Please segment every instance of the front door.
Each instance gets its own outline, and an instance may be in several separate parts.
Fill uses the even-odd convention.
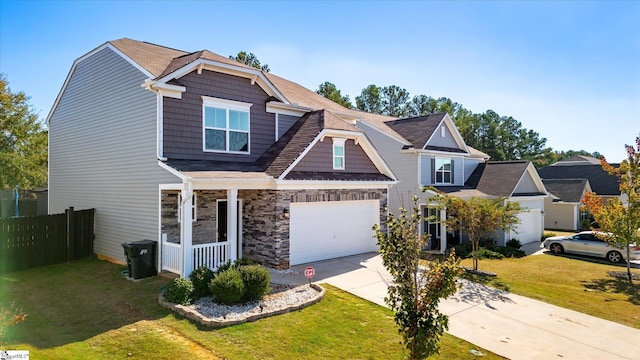
[[[217,242],[223,242],[227,241],[227,222],[228,218],[227,209],[227,200],[217,200],[217,231],[216,236]],[[241,204],[238,199],[237,227],[238,226],[237,232],[238,236],[238,251],[237,258],[241,258],[242,240],[242,213]]]

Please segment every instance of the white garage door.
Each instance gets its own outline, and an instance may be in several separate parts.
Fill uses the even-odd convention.
[[[293,265],[378,250],[372,226],[379,223],[379,200],[358,201],[321,202],[305,203],[292,203],[290,211],[290,264]]]
[[[540,242],[542,234],[542,226],[541,213],[540,209],[529,209],[529,211],[521,212],[518,216],[520,220],[520,224],[517,225],[516,232],[512,231],[511,236],[507,241],[512,238],[516,238],[523,244],[535,242]]]

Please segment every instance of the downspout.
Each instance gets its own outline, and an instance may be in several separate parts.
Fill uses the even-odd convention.
[[[156,105],[157,111],[157,158],[162,161],[166,161],[167,159],[163,153],[163,96],[161,91],[155,91],[157,95],[156,94],[157,100],[157,107]]]
[[[154,87],[155,82],[150,79],[146,79],[141,87],[156,94],[156,125],[157,129],[156,134],[156,151],[157,159],[166,162],[167,158],[163,156],[163,97],[162,91]]]

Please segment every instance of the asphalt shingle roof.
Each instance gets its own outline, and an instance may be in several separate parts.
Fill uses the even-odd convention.
[[[550,179],[587,179],[593,192],[599,195],[616,196],[620,195],[618,179],[614,176],[609,174],[602,169],[601,165],[583,165],[561,166],[557,166],[551,165],[537,170],[541,178],[545,180]]]
[[[437,113],[428,115],[389,121],[385,122],[388,126],[399,134],[416,148],[421,149],[425,146],[427,142],[444,118],[447,113]]]
[[[542,179],[543,183],[548,192],[554,195],[564,202],[573,202],[577,203],[581,202],[583,194],[588,183],[588,179]]]

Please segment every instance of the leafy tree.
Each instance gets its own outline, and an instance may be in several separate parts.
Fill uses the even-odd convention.
[[[627,196],[627,204],[623,203],[620,197],[612,198],[605,203],[601,197],[592,192],[587,193],[583,200],[585,206],[593,216],[603,233],[598,234],[614,246],[626,250],[628,279],[632,281],[629,258],[630,254],[630,244],[640,245],[640,135],[636,139],[635,147],[631,145],[625,145],[628,157],[616,167],[609,164],[603,156],[601,160],[602,168],[610,174],[618,177],[620,193]]]
[[[428,188],[437,193],[430,200],[446,208],[447,214],[447,219],[443,221],[449,229],[463,231],[467,236],[472,245],[473,263],[474,270],[478,270],[478,252],[479,244],[481,239],[493,236],[498,229],[509,231],[520,221],[517,215],[522,209],[519,203],[507,201],[505,198],[497,198],[493,199],[473,197],[469,199],[463,199],[440,192],[434,188]]]
[[[388,232],[381,232],[378,225],[374,226],[384,265],[393,277],[394,285],[389,286],[385,301],[395,313],[395,320],[411,359],[422,359],[439,352],[439,339],[448,327],[448,317],[440,313],[438,307],[439,301],[455,293],[458,289],[457,278],[462,272],[453,252],[444,262],[432,262],[427,269],[422,270],[419,264],[420,251],[425,244],[428,235],[420,234],[419,227],[423,220],[417,204],[417,197],[413,197],[413,211],[409,216],[406,209],[401,209],[401,215],[397,218],[391,213],[387,222]]]
[[[413,117],[418,116],[425,115],[438,112],[437,109],[437,100],[429,96],[425,95],[418,95],[413,97],[407,106],[408,115]]]
[[[42,123],[38,121],[38,117],[28,102],[28,97],[22,92],[13,93],[5,76],[0,74],[0,170],[0,190],[12,189],[18,186],[24,189],[33,189],[47,183],[47,168],[48,138],[47,131],[43,128]]]
[[[336,87],[333,83],[329,82],[325,82],[321,84],[316,92],[317,93],[349,109],[353,108],[350,100],[348,95],[342,96],[341,92]]]
[[[252,53],[246,53],[245,51],[241,51],[235,56],[229,56],[229,59],[235,60],[249,66],[262,70],[266,72],[270,72],[270,67],[266,64],[262,65],[256,56]]]
[[[363,89],[360,96],[356,96],[355,100],[356,102],[356,109],[371,113],[381,114],[383,107],[382,108],[381,89],[377,86],[372,84]]]
[[[408,113],[409,94],[406,90],[395,85],[390,85],[392,86],[385,87],[380,91],[382,106],[382,114],[397,117],[406,117]]]

